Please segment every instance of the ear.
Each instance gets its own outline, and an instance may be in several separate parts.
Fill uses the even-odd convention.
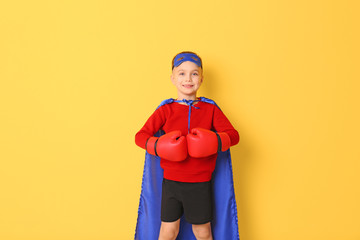
[[[175,85],[175,79],[172,73],[170,77],[170,78],[173,84]]]

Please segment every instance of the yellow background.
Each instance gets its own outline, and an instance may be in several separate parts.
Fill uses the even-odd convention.
[[[179,51],[190,50],[197,52],[203,58],[205,79],[198,95],[215,99],[241,135],[240,144],[232,148],[235,188],[238,206],[240,234],[242,240],[360,240],[360,158],[359,69],[360,63],[359,2],[347,0],[305,0],[177,1],[1,1],[0,7],[0,240],[100,240],[133,239],[138,207],[144,156],[144,151],[135,145],[134,136],[162,100],[177,95],[169,79],[171,58]]]

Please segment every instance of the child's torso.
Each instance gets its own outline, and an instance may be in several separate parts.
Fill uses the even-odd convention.
[[[162,106],[165,114],[165,122],[162,128],[166,133],[176,130],[180,130],[183,136],[187,135],[189,130],[193,128],[202,128],[211,130],[213,121],[214,109],[215,106],[207,103],[199,102],[191,107],[191,114],[189,119],[189,106],[177,103],[173,103]],[[161,166],[164,170],[164,177],[169,180],[189,182],[202,182],[211,180],[211,175],[215,168],[217,154],[203,158],[193,158],[189,156],[186,160],[179,162],[174,162],[162,159],[161,162]],[[190,129],[189,126],[189,120],[190,122]]]

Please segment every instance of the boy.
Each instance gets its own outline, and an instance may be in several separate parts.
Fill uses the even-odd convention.
[[[204,98],[197,98],[197,92],[203,81],[203,71],[201,58],[193,52],[182,52],[173,57],[171,81],[176,87],[178,96],[177,100],[171,99],[172,101],[159,107],[150,117],[135,137],[136,144],[145,149],[151,154],[161,157],[160,164],[164,171],[164,177],[162,185],[161,210],[161,223],[159,240],[168,239],[176,239],[179,232],[180,218],[183,214],[186,221],[192,224],[192,229],[196,239],[212,239],[211,227],[210,223],[213,218],[212,194],[211,179],[215,166],[218,152],[225,151],[230,147],[238,143],[240,136],[223,113],[215,104],[211,104]],[[153,137],[160,129],[166,133],[160,137]]]

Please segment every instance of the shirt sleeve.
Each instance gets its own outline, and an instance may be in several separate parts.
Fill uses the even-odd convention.
[[[165,122],[166,118],[165,113],[163,107],[159,107],[148,119],[142,128],[136,133],[135,138],[135,143],[140,147],[145,149],[145,145],[148,138],[152,137],[157,132],[161,129]]]
[[[225,115],[219,108],[215,106],[213,120],[213,127],[215,131],[220,132],[224,132],[228,134],[230,138],[231,142],[231,146],[236,145],[239,141],[240,139],[238,131],[235,129],[234,128],[228,119]]]

